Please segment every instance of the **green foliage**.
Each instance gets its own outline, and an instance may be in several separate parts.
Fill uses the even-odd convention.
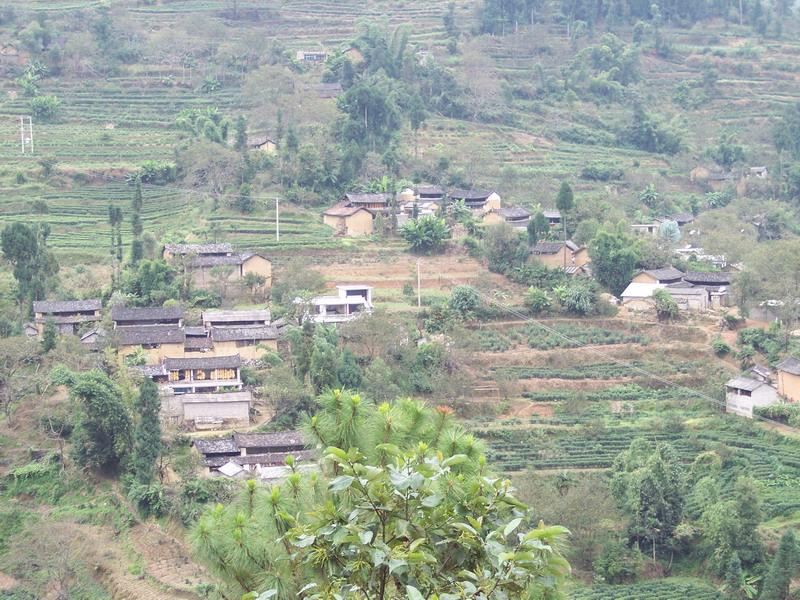
[[[581,278],[577,277],[569,280],[564,284],[558,286],[553,289],[553,293],[558,302],[567,312],[579,315],[587,315],[593,313],[596,308],[598,300],[598,286],[594,280],[587,278]]]
[[[670,154],[677,154],[682,148],[681,137],[675,129],[664,123],[657,117],[647,113],[641,105],[637,104],[634,109],[629,125],[620,134],[620,142],[648,152]]]
[[[61,102],[55,95],[45,95],[43,96],[36,96],[30,100],[30,109],[34,117],[46,122],[54,122],[59,118],[61,110]]]
[[[531,217],[526,229],[528,236],[528,242],[529,246],[534,246],[537,242],[546,237],[549,232],[550,228],[548,220],[541,211],[537,211]]]
[[[789,597],[789,591],[791,582],[796,576],[800,567],[800,551],[794,531],[787,529],[782,537],[777,551],[772,561],[768,572],[765,578],[760,600],[783,600]]]
[[[19,222],[15,222],[4,227],[0,240],[4,257],[13,267],[13,274],[17,284],[17,297],[20,302],[29,302],[45,299],[47,293],[54,285],[59,266],[54,255],[47,247],[47,241],[50,231],[48,224],[33,225],[29,226]]]
[[[432,215],[425,215],[417,219],[411,219],[406,222],[401,229],[401,234],[414,252],[431,253],[437,253],[442,251],[451,235],[450,230],[443,219]]]
[[[121,291],[129,297],[133,305],[144,306],[162,305],[167,299],[174,299],[179,297],[178,283],[174,269],[162,260],[148,260],[144,259],[134,266],[130,266],[123,271],[121,281]]]
[[[548,310],[552,304],[550,297],[545,290],[531,286],[528,289],[525,295],[524,302],[525,306],[531,314],[538,315]]]
[[[606,540],[599,555],[593,565],[595,580],[601,583],[620,584],[636,581],[642,568],[642,557],[638,550],[631,549],[625,540],[614,537]]]
[[[162,448],[160,420],[161,400],[157,385],[149,378],[145,378],[140,385],[138,394],[134,407],[136,415],[133,432],[133,448],[130,465],[131,472],[136,482],[142,485],[149,485],[153,479],[155,473],[156,461],[161,454]]]
[[[679,308],[677,303],[668,291],[662,289],[658,289],[652,294],[655,301],[656,314],[660,320],[673,320],[677,318],[679,314]]]
[[[712,342],[712,349],[715,355],[719,357],[723,357],[727,355],[731,352],[731,348],[722,338],[716,337]]]
[[[800,101],[787,107],[781,120],[775,124],[773,131],[773,139],[776,149],[780,152],[787,152],[793,159],[800,160]]]
[[[156,483],[146,483],[133,482],[128,489],[127,495],[130,501],[136,505],[143,517],[151,516],[160,517],[166,515],[170,511],[171,505],[165,489],[163,485]]]
[[[561,553],[566,529],[541,525],[530,530],[527,508],[512,496],[509,482],[489,477],[478,443],[454,424],[451,412],[408,400],[376,406],[351,393],[335,391],[319,397],[321,411],[309,421],[309,433],[324,445],[336,440],[342,444],[326,449],[321,475],[292,473],[282,485],[261,491],[253,482],[232,505],[207,510],[193,531],[194,547],[224,583],[231,597],[253,590],[281,600],[295,597],[301,589],[307,598],[322,598],[334,593],[349,597],[357,586],[371,597],[394,598],[448,597],[462,588],[479,595],[495,589],[507,596],[513,589],[520,593],[554,591],[570,570]]]
[[[630,519],[629,534],[632,539],[651,546],[655,555],[657,545],[664,543],[669,539],[682,518],[685,499],[685,474],[678,455],[672,446],[665,444],[653,445],[642,439],[632,441],[629,449],[618,456],[613,465],[612,493],[619,507]]]
[[[621,224],[614,228],[602,227],[590,243],[590,254],[592,258],[592,267],[597,280],[613,294],[618,295],[623,291],[633,277],[640,254],[637,242],[625,229]]]
[[[196,138],[203,138],[211,142],[222,144],[226,142],[230,125],[229,120],[222,115],[216,107],[203,109],[195,108],[183,109],[175,120],[175,127]]]
[[[44,325],[41,344],[43,353],[48,353],[55,348],[57,343],[58,329],[56,323],[51,319],[47,319]]]
[[[72,454],[77,463],[84,467],[115,472],[126,460],[130,450],[132,422],[127,408],[123,402],[119,388],[106,374],[98,370],[93,370],[88,372],[72,374],[69,382],[70,398],[74,405],[74,430],[72,436]]]
[[[490,270],[508,275],[512,270],[523,266],[529,255],[529,251],[526,241],[518,230],[505,223],[500,223],[486,228],[484,235],[484,242],[485,252]]]
[[[453,288],[449,302],[450,308],[462,319],[468,319],[472,318],[481,305],[481,300],[476,289],[469,285],[458,285]]]
[[[707,154],[719,165],[728,171],[736,164],[743,161],[745,157],[743,147],[735,142],[734,137],[729,134],[721,137],[716,144],[707,150]]]

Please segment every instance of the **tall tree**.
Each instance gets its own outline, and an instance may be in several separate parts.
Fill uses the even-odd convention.
[[[593,269],[597,280],[615,295],[619,295],[626,287],[634,274],[640,254],[638,243],[625,229],[624,224],[620,224],[615,227],[603,227],[599,230],[589,246]]]
[[[39,346],[32,340],[22,337],[0,338],[0,403],[6,418],[6,424],[12,426],[13,406],[19,402],[26,389],[30,389],[31,383],[26,367],[33,364],[39,352]]]
[[[116,473],[130,452],[132,423],[128,409],[123,401],[120,389],[106,374],[99,370],[94,370],[82,373],[73,373],[65,369],[56,369],[52,375],[54,383],[67,385],[73,405],[74,423],[72,455],[78,464],[87,468]]]
[[[141,218],[141,212],[143,205],[143,196],[142,192],[141,179],[137,177],[135,182],[134,193],[131,206],[132,210],[131,222],[133,238],[131,244],[131,264],[136,265],[143,257],[143,247],[141,237],[143,230]]]
[[[155,472],[155,466],[162,450],[161,432],[159,415],[161,407],[161,400],[157,385],[149,378],[145,378],[139,388],[139,392],[134,405],[135,413],[135,423],[133,433],[133,449],[131,463],[131,470],[136,480],[140,483],[145,485],[152,482]]]
[[[48,224],[31,225],[15,222],[5,227],[2,232],[0,240],[4,257],[13,267],[13,274],[17,284],[17,298],[23,305],[27,304],[29,309],[32,301],[45,299],[48,290],[54,285],[54,279],[59,270],[59,266],[54,255],[47,247],[47,241],[50,231]]]
[[[798,571],[800,567],[800,551],[795,534],[792,529],[787,529],[781,539],[779,547],[772,561],[762,589],[761,600],[788,600],[791,581],[798,576]]]
[[[567,239],[567,213],[572,210],[574,206],[574,197],[572,189],[568,182],[564,181],[560,186],[555,202],[557,209],[560,211],[563,228],[563,240],[566,245]],[[564,250],[564,266],[566,269],[567,254]]]
[[[235,141],[234,145],[235,149],[241,152],[247,150],[247,122],[244,116],[239,116],[235,123]]]
[[[528,244],[533,247],[539,241],[545,238],[549,230],[549,223],[542,211],[537,211],[531,218],[527,226]]]

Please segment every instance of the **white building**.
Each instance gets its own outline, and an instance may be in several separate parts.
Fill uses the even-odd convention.
[[[778,392],[776,388],[764,382],[741,376],[729,380],[726,384],[726,412],[737,414],[752,419],[754,408],[772,405],[779,401]]]
[[[322,296],[315,297],[310,300],[308,310],[305,318],[309,318],[317,323],[340,323],[349,321],[362,314],[369,314],[373,312],[372,295],[373,287],[362,285],[336,285],[338,295]],[[302,304],[302,300],[298,299],[294,301]]]

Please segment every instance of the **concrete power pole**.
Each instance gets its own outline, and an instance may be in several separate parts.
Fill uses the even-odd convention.
[[[23,116],[20,116],[20,126],[21,146],[22,154],[25,154],[25,143],[24,124],[24,120]]]
[[[28,118],[29,128],[30,140],[29,138],[30,143],[30,147],[31,153],[32,155],[34,152],[34,142],[33,133],[32,122],[32,118],[30,115]]]
[[[417,258],[416,268],[417,266],[417,294],[418,308],[421,308],[421,283],[420,264],[421,260]]]
[[[276,222],[276,241],[279,242],[280,238],[280,232],[279,209],[279,200],[276,196],[275,201],[275,206],[276,214],[275,218]]]

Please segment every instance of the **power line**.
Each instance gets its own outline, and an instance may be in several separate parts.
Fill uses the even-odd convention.
[[[665,385],[683,392],[691,396],[695,396],[719,407],[723,407],[727,404],[701,391],[678,384],[646,369],[612,356],[595,347],[569,336],[542,322],[520,312],[511,306],[503,303],[477,289],[477,294],[486,301],[504,310],[509,314],[527,323],[532,323],[551,334],[571,343],[576,347],[584,348],[607,361],[638,373]],[[789,428],[796,431],[800,431],[795,427],[754,413],[753,418],[764,422]],[[455,284],[459,284],[453,278],[442,276]]]

